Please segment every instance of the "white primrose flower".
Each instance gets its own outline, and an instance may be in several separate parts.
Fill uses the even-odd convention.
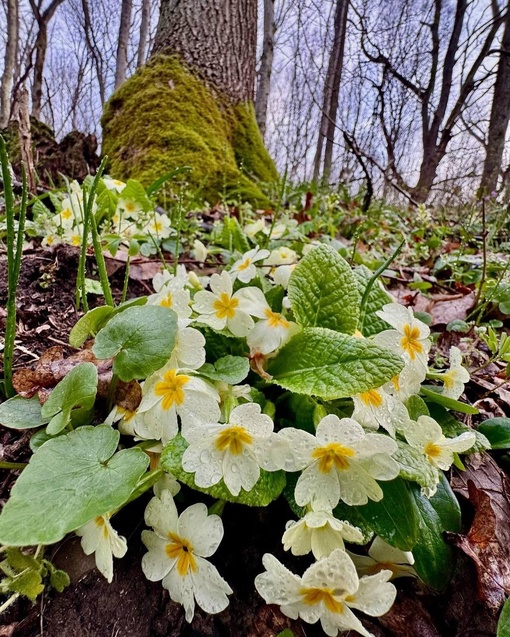
[[[223,538],[223,525],[220,517],[216,515],[208,515],[206,504],[198,503],[190,506],[179,516],[171,494],[167,491],[162,491],[161,496],[153,498],[148,504],[145,514],[145,521],[154,531],[142,531],[142,540],[148,550],[142,559],[142,570],[149,581],[162,581],[162,585],[169,593],[172,600],[183,605],[187,622],[192,622],[195,609],[195,601],[205,612],[213,614],[220,612],[228,606],[228,597],[233,591],[211,563],[205,559],[213,555]]]
[[[187,429],[185,437],[189,444],[182,457],[182,466],[185,471],[195,474],[195,484],[200,487],[211,487],[222,479],[230,492],[235,496],[239,495],[241,488],[248,492],[253,488],[260,476],[260,468],[270,471],[278,471],[280,464],[277,459],[278,441],[273,431],[273,422],[270,417],[262,413],[259,404],[247,403],[235,407],[230,414],[229,422],[224,424],[207,424]]]
[[[154,484],[153,489],[154,495],[161,499],[163,491],[167,491],[174,497],[180,492],[181,486],[175,477],[170,472],[165,472],[159,480]]]
[[[282,265],[272,268],[270,275],[275,285],[279,285],[286,289],[287,289],[290,277],[297,264],[293,264],[289,265]]]
[[[417,395],[420,391],[421,383],[425,380],[427,373],[427,367],[420,365],[416,365],[408,363],[399,374],[394,377],[382,387],[385,391],[393,396],[401,402],[408,400],[413,395]]]
[[[428,356],[431,346],[430,337],[430,330],[427,325],[415,318],[412,310],[395,302],[386,304],[381,311],[375,313],[395,329],[387,330],[373,336],[374,342],[393,351],[400,353],[406,363],[416,366],[420,366],[426,369],[428,364]]]
[[[247,236],[252,240],[258,232],[265,232],[265,222],[262,217],[254,222],[249,223],[244,226],[244,231]]]
[[[176,337],[176,341],[169,362],[164,368],[165,370],[171,368],[182,368],[190,370],[198,370],[206,361],[206,355],[205,348],[206,340],[202,333],[198,330],[189,326],[190,320],[186,319],[178,319],[178,331]]]
[[[218,392],[212,385],[201,379],[187,374],[185,370],[170,369],[157,372],[145,381],[142,392],[143,397],[138,409],[138,413],[143,415],[143,421],[137,423],[135,427],[136,433],[143,438],[159,440],[164,444],[173,439],[178,431],[178,415],[180,419],[183,435],[194,425],[202,424],[217,420],[220,415]]]
[[[340,500],[351,506],[366,504],[369,498],[376,501],[382,500],[383,492],[376,480],[390,481],[399,474],[399,465],[391,456],[398,448],[394,440],[383,434],[366,434],[360,424],[350,418],[339,419],[336,415],[328,415],[319,422],[315,436],[303,430],[288,428],[281,430],[277,435],[288,444],[283,466],[286,471],[303,471],[297,482],[295,490],[295,501],[301,507],[313,502],[317,507],[333,509]]]
[[[252,352],[259,352],[263,354],[268,354],[282,347],[299,329],[296,323],[288,320],[280,313],[272,311],[263,293],[259,288],[249,287],[239,291],[240,298],[243,298],[243,307],[250,315],[260,319],[247,336],[247,343]]]
[[[231,280],[236,280],[236,278],[243,283],[248,283],[257,276],[256,263],[265,259],[270,255],[269,250],[264,249],[260,249],[257,245],[254,249],[250,250],[243,254],[242,258],[234,263],[230,271]]]
[[[152,286],[156,292],[160,292],[163,287],[168,286],[173,291],[177,291],[183,289],[188,283],[188,275],[184,265],[180,264],[177,268],[177,271],[175,275],[166,269],[155,274],[152,280]]]
[[[380,387],[353,396],[354,410],[351,417],[366,428],[375,429],[381,427],[387,431],[394,438],[396,430],[401,430],[405,428],[406,424],[409,420],[408,412],[404,404],[386,392]]]
[[[327,556],[337,548],[344,549],[344,540],[348,542],[362,543],[364,538],[360,530],[349,523],[336,519],[331,509],[319,509],[312,506],[312,510],[306,513],[304,517],[297,521],[289,521],[286,526],[286,530],[281,538],[285,550],[291,550],[293,555],[305,555],[311,551],[317,560]]]
[[[470,379],[470,375],[467,369],[462,366],[462,354],[458,347],[452,346],[450,349],[450,367],[448,371],[437,375],[438,378],[443,381],[444,385],[443,391],[443,395],[453,399],[458,400],[464,391],[464,386]]]
[[[471,431],[465,432],[454,438],[446,438],[443,434],[441,427],[435,420],[428,416],[419,416],[417,422],[410,421],[404,433],[409,445],[424,454],[429,462],[435,467],[444,470],[449,469],[454,460],[454,453],[466,451],[473,446],[476,440],[475,432]]]
[[[84,226],[80,224],[73,226],[69,228],[64,229],[63,240],[73,246],[80,246],[83,240]]]
[[[162,214],[155,211],[151,215],[149,221],[143,230],[150,232],[150,234],[155,236],[159,239],[166,239],[176,232],[171,227],[170,219],[166,214]]]
[[[103,182],[107,189],[110,190],[114,190],[118,193],[122,192],[126,185],[125,182],[107,177],[103,177]]]
[[[346,552],[337,548],[328,556],[321,559],[308,568],[300,578],[286,568],[271,554],[265,554],[262,562],[267,571],[255,577],[255,588],[268,604],[278,604],[283,614],[293,619],[301,618],[305,622],[313,624],[320,620],[324,632],[331,637],[337,636],[340,631],[354,630],[365,637],[374,637],[364,627],[351,610],[353,608],[360,610],[368,615],[377,617],[383,615],[391,608],[396,596],[396,588],[388,581],[392,571],[382,571],[375,575],[359,579],[354,564]]]
[[[86,555],[90,555],[94,553],[97,568],[110,584],[113,579],[113,557],[122,558],[127,551],[127,545],[126,540],[115,531],[111,525],[108,514],[95,517],[95,518],[74,532],[81,537],[81,545],[83,550]]]
[[[125,435],[136,436],[136,432],[135,425],[137,421],[143,421],[143,415],[138,414],[138,409],[131,411],[124,408],[116,404],[105,420],[105,424],[114,425],[115,423],[121,434]]]
[[[264,265],[269,266],[275,266],[295,264],[298,260],[297,253],[293,250],[287,247],[283,246],[282,247],[272,250],[268,258],[264,261]]]
[[[354,554],[349,552],[349,554],[356,567],[357,571],[360,576],[369,575],[373,575],[383,570],[392,571],[391,580],[399,577],[417,577],[416,572],[412,565],[414,564],[414,558],[411,552],[405,552],[391,546],[378,536],[376,536],[373,541],[367,556]]]
[[[209,252],[205,245],[199,240],[195,239],[193,243],[193,254],[195,259],[200,262],[205,262],[208,256]]]
[[[254,321],[244,308],[242,300],[242,293],[251,288],[245,288],[233,294],[232,281],[227,271],[223,271],[220,275],[215,273],[211,276],[210,283],[211,291],[200,291],[195,294],[193,308],[199,315],[196,320],[201,323],[205,324],[216,330],[229,329],[235,337],[245,337],[253,327]]]
[[[136,219],[142,211],[141,207],[138,203],[131,200],[127,200],[120,198],[118,205],[124,212],[126,216],[132,219]]]
[[[62,238],[57,234],[53,232],[49,232],[43,237],[41,245],[44,247],[51,247],[59,244],[62,243]]]
[[[56,223],[56,225],[61,227],[65,229],[71,229],[76,221],[73,211],[70,207],[66,207],[61,210],[59,214],[55,215],[54,219]]]

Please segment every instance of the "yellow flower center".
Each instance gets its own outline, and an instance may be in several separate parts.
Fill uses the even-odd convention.
[[[391,380],[392,383],[394,387],[396,392],[400,391],[400,382],[399,375],[395,375]]]
[[[425,449],[425,453],[428,457],[433,459],[438,457],[441,453],[442,450],[440,446],[432,442],[430,442],[426,445]]]
[[[231,298],[226,292],[222,292],[219,298],[213,303],[213,307],[216,311],[216,316],[221,319],[226,318],[230,319],[234,318],[236,312],[235,311],[239,304],[239,299]]]
[[[161,300],[160,304],[161,306],[171,308],[173,305],[173,298],[171,293],[169,292],[166,297],[162,300]]]
[[[287,328],[290,326],[289,322],[279,313],[274,312],[267,308],[264,312],[268,320],[268,326],[272,328],[282,327]]]
[[[239,271],[243,271],[247,269],[251,264],[251,259],[247,258],[246,258],[244,262],[240,265],[239,265],[238,269]]]
[[[407,352],[412,360],[414,360],[417,354],[423,353],[423,346],[419,341],[420,333],[419,328],[415,326],[413,328],[410,324],[405,324],[403,329],[404,335],[401,340],[401,345],[403,349]]]
[[[163,229],[163,225],[161,222],[157,221],[155,221],[153,225],[155,231],[159,233]]]
[[[338,470],[346,470],[350,465],[348,458],[353,458],[356,454],[355,450],[339,443],[330,443],[325,446],[316,448],[312,454],[313,459],[318,459],[318,467],[321,472],[326,474],[330,472],[333,466]]]
[[[364,392],[359,395],[362,401],[365,405],[375,407],[379,407],[382,405],[383,401],[381,394],[375,389],[371,389],[370,391]]]
[[[456,370],[449,370],[449,371],[445,373],[443,377],[444,387],[447,389],[453,389],[455,385],[456,377],[457,375]]]
[[[81,242],[81,236],[76,234],[72,236],[71,240],[71,244],[74,246],[79,246]]]
[[[114,180],[113,182],[115,186],[119,187],[124,186],[124,182],[118,180]]]
[[[132,411],[128,410],[119,406],[117,408],[119,414],[122,414],[123,419],[125,423],[129,422],[136,414],[136,410]]]
[[[310,606],[314,606],[323,602],[325,606],[330,612],[339,613],[343,613],[344,609],[343,604],[335,598],[333,589],[321,588],[312,587],[314,588],[304,588],[300,590],[300,593],[303,597],[303,602]]]
[[[165,410],[169,409],[173,404],[181,405],[185,399],[185,394],[182,388],[189,382],[190,377],[186,375],[177,375],[176,370],[169,370],[164,374],[163,381],[157,383],[154,391],[157,396],[163,396],[162,407]]]
[[[253,441],[253,437],[248,433],[244,427],[240,426],[231,426],[221,431],[221,432],[216,439],[215,446],[217,450],[222,451],[228,450],[231,454],[236,455],[241,454],[245,445],[250,445]]]
[[[48,245],[50,246],[54,243],[54,239],[55,240],[53,236],[48,236],[46,239],[47,246]]]
[[[94,521],[97,527],[103,530],[103,535],[105,539],[109,536],[108,528],[104,519],[103,516],[97,516]]]
[[[67,220],[68,219],[72,218],[72,211],[68,208],[67,208],[63,210],[61,214],[62,218]]]
[[[171,559],[177,559],[177,570],[180,576],[185,576],[190,571],[197,571],[197,565],[193,552],[193,548],[189,541],[173,533],[168,533],[168,537],[172,541],[166,545],[165,550],[167,556]]]
[[[132,202],[126,202],[125,205],[125,210],[130,213],[132,213],[136,211],[136,205]]]

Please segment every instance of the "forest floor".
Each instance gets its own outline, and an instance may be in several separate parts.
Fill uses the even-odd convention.
[[[271,537],[271,546],[280,546],[280,532],[290,514],[279,501],[266,508],[236,507],[236,516],[224,515],[225,538],[216,558],[234,591],[230,605],[224,612],[214,616],[198,611],[191,626],[185,622],[182,607],[172,602],[159,583],[147,582],[139,563],[144,548],[140,540],[142,512],[148,501],[148,494],[124,508],[117,518],[117,529],[129,540],[130,552],[116,564],[115,577],[111,586],[94,568],[94,559],[83,554],[77,537],[68,538],[50,549],[48,554],[53,563],[69,573],[72,583],[62,594],[46,593],[35,604],[20,600],[0,617],[0,637],[272,637],[288,627],[296,637],[318,637],[323,634],[321,627],[290,621],[274,606],[266,606],[253,588],[253,578],[260,572],[261,559]],[[466,459],[466,471],[452,470],[450,477],[451,485],[462,503],[464,527],[461,534],[451,534],[448,541],[457,548],[457,567],[453,580],[443,593],[432,592],[414,579],[398,579],[399,596],[389,613],[378,619],[363,618],[363,624],[377,637],[494,637],[498,613],[510,586],[510,480],[490,455],[480,454]],[[69,333],[79,316],[75,308],[75,280],[78,258],[78,250],[62,244],[52,251],[33,246],[23,254],[18,300],[18,326],[15,368],[31,367],[48,347],[61,346],[66,356],[73,351],[68,342]],[[474,300],[472,289],[446,294],[443,289],[429,290],[427,296],[407,286],[414,276],[401,269],[389,287],[400,301],[432,315],[432,329],[441,333],[436,348],[444,353],[461,339],[458,333],[444,330],[447,324],[456,319],[464,320]],[[490,365],[473,378],[466,388],[467,401],[477,405],[483,417],[510,416],[510,390],[497,376],[502,370]],[[27,461],[30,455],[28,444],[30,432],[0,428],[0,447],[3,461]],[[1,472],[0,479],[0,502],[5,502],[18,472]],[[148,293],[151,275],[147,280],[130,280],[128,298]],[[0,308],[6,306],[6,259],[0,256]],[[120,299],[124,273],[122,267],[110,276],[114,294]],[[488,358],[482,348],[471,362],[474,367]],[[303,558],[290,558],[285,559],[302,571]],[[185,487],[187,502],[198,495]]]

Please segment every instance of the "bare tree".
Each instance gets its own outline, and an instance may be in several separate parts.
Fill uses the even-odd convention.
[[[150,23],[150,0],[142,0],[140,25],[136,67],[140,67],[145,63]]]
[[[126,78],[126,73],[128,65],[128,49],[130,32],[130,28],[132,8],[132,0],[122,0],[120,24],[119,28],[117,49],[115,75],[114,89],[118,88]]]
[[[264,0],[263,44],[260,62],[259,77],[255,105],[256,117],[262,136],[265,136],[266,127],[267,109],[270,90],[274,51],[274,43],[276,27],[274,16],[274,4],[275,0]]]
[[[16,56],[18,44],[19,32],[19,15],[18,0],[8,0],[7,5],[7,39],[5,51],[4,66],[1,82],[0,91],[0,129],[7,126],[9,119],[11,107],[11,92],[13,84],[16,62]]]

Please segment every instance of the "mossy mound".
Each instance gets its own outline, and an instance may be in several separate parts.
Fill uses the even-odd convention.
[[[178,167],[191,165],[192,171],[185,177],[193,187],[201,188],[204,197],[213,204],[224,194],[236,193],[238,198],[260,206],[269,203],[256,182],[271,182],[277,179],[276,169],[264,146],[255,118],[253,107],[249,104],[230,106],[226,100],[214,94],[175,57],[160,55],[151,59],[147,65],[140,69],[117,90],[106,105],[102,119],[103,133],[103,151],[110,159],[109,173],[120,179],[136,178],[146,186]]]

